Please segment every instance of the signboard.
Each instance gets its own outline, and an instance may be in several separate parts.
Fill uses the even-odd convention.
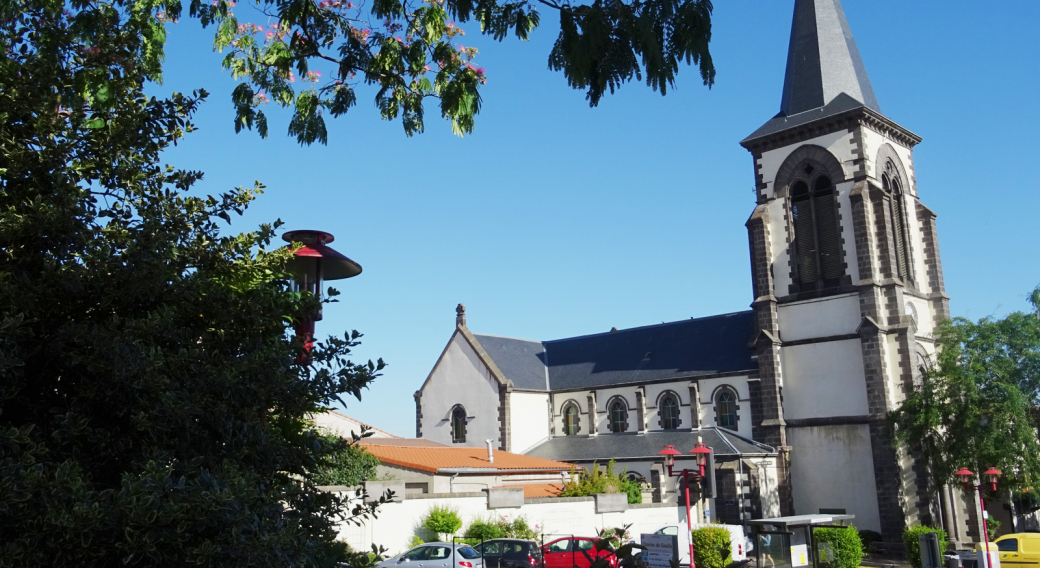
[[[798,544],[790,547],[791,555],[791,564],[795,567],[809,565],[808,556],[808,548],[806,544]]]
[[[640,544],[646,548],[642,553],[642,560],[651,568],[671,568],[671,560],[678,560],[678,537],[674,535],[650,534],[641,534]]]

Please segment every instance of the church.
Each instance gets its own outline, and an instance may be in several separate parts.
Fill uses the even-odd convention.
[[[954,543],[971,543],[980,537],[977,509],[964,502],[959,491],[934,486],[908,450],[894,447],[886,431],[885,414],[896,407],[934,354],[933,329],[950,314],[940,259],[935,213],[922,202],[914,176],[913,150],[922,138],[882,113],[839,0],[796,0],[780,112],[739,143],[752,155],[756,191],[747,220],[753,296],[746,311],[548,341],[520,339],[470,332],[464,306],[457,306],[456,330],[416,396],[416,436],[452,445],[479,446],[490,443],[503,450],[585,465],[615,459],[617,467],[648,481],[655,501],[674,502],[680,493],[658,453],[668,444],[686,454],[699,439],[713,448],[712,485],[698,500],[698,518],[738,523],[751,518],[830,512],[854,514],[856,527],[880,532],[883,546],[899,550],[903,528],[914,523],[943,524]]]

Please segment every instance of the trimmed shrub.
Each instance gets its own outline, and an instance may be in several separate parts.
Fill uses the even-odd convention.
[[[919,535],[927,533],[935,533],[938,535],[940,554],[944,553],[947,545],[947,534],[942,528],[935,528],[919,525],[915,525],[905,529],[903,535],[905,557],[913,568],[921,568],[921,561],[919,539]]]
[[[472,538],[486,540],[497,538],[503,538],[504,534],[498,525],[494,523],[480,519],[475,519],[467,529],[464,536],[468,538]]]
[[[845,528],[818,528],[814,530],[813,535],[819,552],[821,564],[833,568],[858,568],[864,554],[863,546],[859,533],[853,525]]]
[[[694,560],[698,568],[724,568],[731,563],[731,554],[730,533],[724,528],[717,526],[710,526],[693,530],[691,536],[695,556]]]
[[[625,493],[630,504],[642,502],[641,486],[639,481],[627,479],[627,469],[621,473],[614,473],[614,462],[612,458],[608,463],[605,470],[601,470],[595,461],[590,468],[578,472],[571,470],[571,480],[565,483],[562,491],[559,496],[568,497],[587,496],[604,493]]]
[[[462,526],[462,521],[458,514],[457,509],[445,506],[436,506],[431,508],[423,520],[422,527],[439,534],[443,534],[454,535]]]

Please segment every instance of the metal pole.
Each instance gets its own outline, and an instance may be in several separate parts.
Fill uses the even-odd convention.
[[[694,549],[692,541],[692,521],[690,505],[689,479],[688,470],[684,469],[683,472],[683,478],[685,489],[686,511],[688,527],[688,532],[687,536],[689,544],[690,564],[690,568],[696,568],[694,557]]]
[[[981,489],[983,488],[981,484],[976,486],[977,492],[978,492],[984,531],[984,536],[986,547],[986,561],[985,568],[991,568],[990,563],[991,559],[990,554],[990,544],[988,534],[988,529],[987,514]]]

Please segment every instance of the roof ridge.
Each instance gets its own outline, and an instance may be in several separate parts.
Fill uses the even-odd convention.
[[[333,413],[356,422],[361,425],[366,427],[367,429],[377,431],[386,434],[392,438],[399,439],[404,439],[403,437],[395,435],[387,431],[370,425],[336,410],[331,408],[326,408],[327,412]]]
[[[481,337],[490,337],[502,339],[506,339],[525,342],[542,344],[545,342],[538,340],[533,340],[521,338],[491,334],[483,333],[473,333],[474,336]]]
[[[753,312],[752,310],[742,310],[738,311],[699,317],[693,317],[686,319],[634,327],[630,328],[620,329],[616,331],[609,331],[544,341],[543,344],[555,343],[569,340],[617,334],[647,329],[655,327],[660,327],[674,325],[730,316],[741,314],[749,314]]]

